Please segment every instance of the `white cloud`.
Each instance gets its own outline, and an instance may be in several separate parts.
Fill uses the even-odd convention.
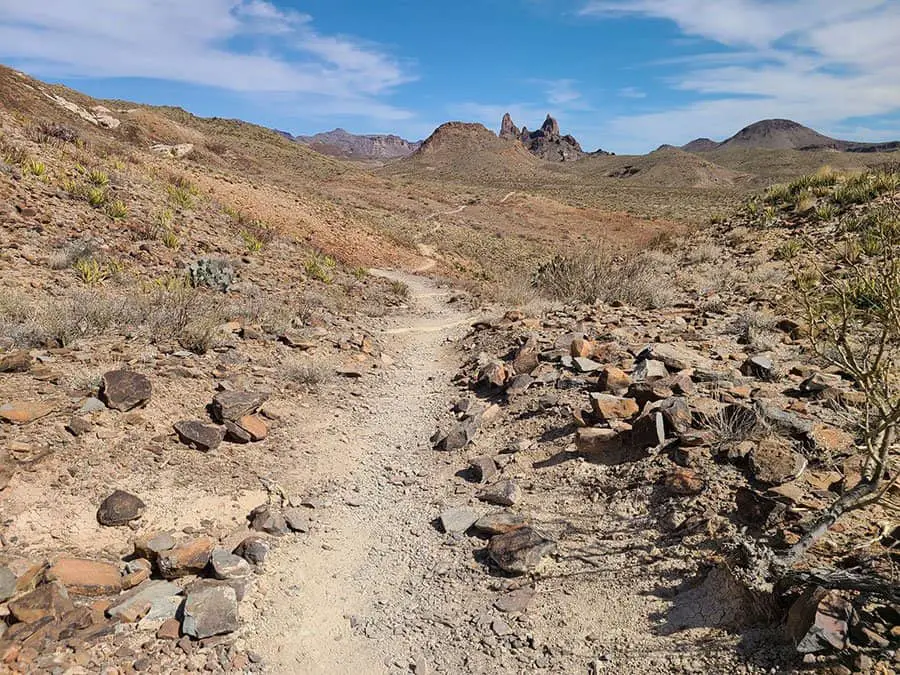
[[[829,132],[853,129],[852,119],[900,113],[900,27],[900,3],[895,0],[854,0],[848,3],[831,0],[611,0],[592,0],[580,11],[583,16],[611,20],[626,16],[673,21],[686,36],[721,45],[717,50],[656,63],[681,69],[666,81],[674,89],[696,95],[697,101],[680,107],[613,119],[604,130],[609,136],[609,144],[648,148],[663,142],[683,142],[697,136],[724,138],[748,123],[770,117],[788,117]]]
[[[35,2],[0,0],[0,58],[11,59],[23,68],[44,77],[148,78],[207,86],[235,92],[259,94],[285,94],[314,99],[318,105],[328,105],[335,114],[358,114],[389,119],[407,118],[412,115],[383,101],[396,87],[414,79],[403,64],[377,47],[345,36],[324,35],[316,31],[309,15],[282,10],[266,0],[79,0],[42,0]]]
[[[643,91],[635,87],[629,86],[620,89],[617,93],[620,97],[624,98],[637,99],[641,99],[646,98],[647,94]]]

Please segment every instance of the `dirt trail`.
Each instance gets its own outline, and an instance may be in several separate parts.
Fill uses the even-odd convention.
[[[414,566],[416,540],[423,535],[422,507],[439,481],[431,481],[436,457],[425,451],[455,365],[443,349],[448,337],[461,330],[467,316],[446,303],[447,294],[437,290],[429,280],[398,273],[376,272],[382,276],[405,282],[410,288],[416,312],[387,326],[383,341],[397,365],[354,402],[348,419],[324,428],[309,440],[316,456],[313,472],[305,468],[280,482],[285,489],[318,495],[312,532],[306,540],[285,543],[272,553],[256,604],[262,609],[248,638],[251,647],[264,655],[271,673],[374,673],[386,670],[385,657],[397,657],[369,638],[373,631],[359,622],[381,602],[389,602]]]

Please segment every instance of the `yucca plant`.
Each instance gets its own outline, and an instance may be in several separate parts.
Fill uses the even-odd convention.
[[[99,284],[106,280],[110,275],[109,269],[93,258],[81,258],[76,260],[73,266],[83,283],[91,286]]]
[[[115,220],[120,220],[126,218],[128,214],[128,209],[123,201],[118,199],[111,202],[107,205],[106,211],[109,216]]]
[[[101,170],[92,170],[87,174],[87,179],[89,183],[97,187],[105,187],[109,185],[109,177],[107,173]]]

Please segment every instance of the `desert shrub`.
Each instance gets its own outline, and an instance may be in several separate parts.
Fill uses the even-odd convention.
[[[306,260],[304,264],[304,271],[309,278],[326,283],[331,283],[333,279],[333,271],[336,266],[336,262],[332,257],[313,252]]]
[[[393,295],[402,300],[408,300],[411,296],[411,292],[409,286],[401,280],[393,280],[390,285],[391,291]]]
[[[685,256],[686,261],[691,264],[699,264],[718,260],[722,258],[723,252],[721,248],[714,244],[707,242],[690,248],[687,252]]]
[[[108,195],[104,187],[91,187],[86,190],[84,194],[86,200],[91,207],[96,208],[101,208],[107,203]]]
[[[101,170],[91,170],[87,175],[87,179],[90,184],[99,187],[104,188],[108,186],[110,181],[107,173]]]
[[[228,261],[221,259],[202,258],[188,265],[188,273],[191,284],[194,288],[203,287],[225,292],[236,282],[236,274],[234,269]]]
[[[250,253],[256,253],[262,250],[264,243],[256,235],[249,231],[245,230],[240,233],[246,249]]]
[[[29,126],[26,133],[29,139],[37,143],[44,144],[56,140],[64,142],[75,143],[79,138],[77,132],[71,128],[61,124],[46,122],[42,122],[35,125]]]
[[[4,137],[0,137],[0,159],[4,164],[22,166],[28,161],[29,157],[26,149],[19,145],[9,140]]]
[[[738,342],[749,346],[755,351],[767,351],[773,349],[777,344],[777,332],[775,326],[776,322],[774,317],[770,314],[753,311],[749,311],[739,314],[732,324],[731,332],[737,336]]]
[[[45,176],[47,172],[47,168],[45,163],[34,159],[28,159],[23,166],[23,172],[27,175],[32,175],[39,178]]]
[[[788,239],[778,246],[775,251],[775,259],[784,260],[788,261],[794,259],[802,249],[802,242],[797,239]]]
[[[109,215],[113,220],[118,220],[126,218],[128,214],[128,208],[122,200],[116,199],[108,204],[106,208],[107,215]]]
[[[361,281],[366,278],[369,274],[369,270],[364,267],[360,266],[351,270],[351,273],[357,281]]]
[[[166,228],[160,237],[161,241],[166,248],[173,250],[179,250],[181,246],[181,242],[176,232],[170,228]]]
[[[334,371],[328,364],[320,361],[290,361],[281,368],[285,382],[297,386],[301,386],[309,390],[316,390],[332,379]]]
[[[619,302],[645,308],[660,307],[671,301],[670,286],[665,276],[658,271],[658,267],[645,255],[636,254],[616,256],[607,251],[594,254],[559,255],[539,266],[532,278],[533,285],[546,297],[555,300],[591,303],[598,302]]]
[[[74,266],[77,261],[93,258],[96,254],[98,249],[97,244],[93,239],[85,237],[77,239],[68,245],[64,250],[58,251],[50,258],[50,269],[59,270],[67,269]]]

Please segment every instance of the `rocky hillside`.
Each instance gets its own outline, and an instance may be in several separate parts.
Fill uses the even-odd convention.
[[[706,138],[699,138],[683,146],[682,149],[691,152],[707,152],[715,150],[746,149],[785,150],[828,150],[852,152],[890,152],[900,148],[900,142],[868,143],[834,139],[793,121],[784,119],[771,119],[754,123],[742,129],[731,137],[719,143]]]
[[[306,145],[316,151],[327,155],[349,159],[366,160],[370,159],[379,160],[389,160],[408,156],[415,152],[421,145],[421,141],[412,142],[394,135],[356,135],[339,128],[332,131],[320,133],[310,136],[291,136],[293,140]]]

